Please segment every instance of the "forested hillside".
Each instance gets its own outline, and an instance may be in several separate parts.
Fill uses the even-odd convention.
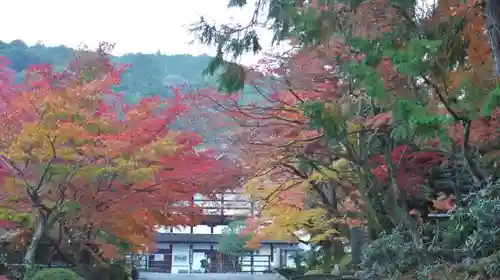
[[[133,101],[138,100],[140,96],[148,96],[153,94],[168,95],[170,86],[176,86],[182,84],[188,84],[190,87],[199,88],[207,87],[214,84],[214,78],[203,76],[202,72],[210,60],[210,57],[206,55],[197,56],[185,55],[166,55],[159,53],[153,54],[146,54],[138,53],[112,57],[111,60],[117,63],[124,63],[132,65],[123,75],[121,84],[118,89],[125,92],[128,100]],[[49,63],[54,65],[58,68],[65,68],[75,55],[75,50],[64,46],[53,47],[49,47],[39,44],[33,46],[29,46],[20,40],[16,40],[9,43],[0,42],[0,56],[5,56],[10,60],[12,69],[16,71],[19,79],[23,78],[23,72],[27,67],[41,63]]]

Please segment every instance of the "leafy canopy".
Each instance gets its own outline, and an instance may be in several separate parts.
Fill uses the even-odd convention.
[[[1,181],[2,205],[21,213],[31,213],[33,224],[41,224],[44,232],[49,233],[52,227],[60,227],[66,238],[100,244],[105,256],[113,255],[116,249],[114,245],[124,241],[132,246],[132,250],[149,247],[154,240],[157,225],[182,225],[194,223],[201,215],[201,210],[194,206],[184,204],[197,193],[210,194],[220,186],[210,185],[208,178],[214,180],[230,172],[223,167],[209,151],[201,152],[195,149],[204,140],[191,131],[176,131],[168,127],[188,108],[183,103],[183,95],[177,90],[174,97],[166,100],[156,97],[144,98],[134,105],[125,104],[122,95],[109,89],[119,83],[122,67],[113,65],[108,59],[104,52],[97,52],[97,56],[78,58],[63,72],[55,72],[51,65],[39,65],[26,70],[25,84],[14,84],[5,63],[1,70],[5,77],[2,93],[0,124],[3,128],[0,133]]]

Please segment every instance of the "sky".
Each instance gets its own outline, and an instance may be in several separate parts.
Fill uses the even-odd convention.
[[[118,55],[131,52],[153,53],[159,51],[166,54],[215,54],[214,49],[198,44],[188,44],[194,38],[186,30],[188,25],[197,22],[201,15],[206,16],[208,20],[219,22],[226,22],[231,21],[245,23],[250,19],[253,9],[252,5],[242,9],[227,9],[227,0],[139,0],[122,1],[114,0],[87,0],[83,1],[53,0],[7,0],[2,3],[2,10],[0,40],[9,42],[18,38],[30,45],[40,42],[48,46],[65,45],[76,48],[84,44],[91,48],[97,46],[98,42],[105,41],[116,44],[114,54]],[[259,32],[263,40],[263,46],[265,50],[270,50],[270,44],[271,34],[263,30]],[[257,62],[259,58],[252,55],[246,55],[239,63],[250,64]]]

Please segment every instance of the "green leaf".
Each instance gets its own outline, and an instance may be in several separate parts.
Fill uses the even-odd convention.
[[[217,245],[218,251],[227,255],[232,256],[240,256],[250,251],[246,247],[246,242],[251,239],[251,235],[243,236],[240,234],[241,230],[245,227],[245,221],[235,221],[230,223],[227,228],[223,230],[222,235]]]
[[[443,137],[442,133],[446,133],[447,126],[453,121],[450,116],[438,114],[430,114],[426,107],[416,103],[414,101],[401,98],[397,98],[392,111],[393,115],[393,123],[398,125],[394,129],[399,130],[401,125],[411,132],[407,132],[397,131],[395,135],[399,137],[404,137],[413,134],[417,134],[425,139],[430,139],[436,137]]]
[[[394,127],[391,133],[392,139],[393,137],[396,141],[405,140],[406,140],[410,138],[412,134],[410,127],[406,125],[399,125],[395,127]]]
[[[41,166],[42,170],[41,168],[42,171],[46,169],[47,169],[48,174],[50,174],[54,176],[61,175],[65,175],[69,174],[73,170],[73,166],[70,164],[44,164]]]
[[[388,98],[389,94],[379,74],[376,69],[372,67],[367,65],[363,62],[349,62],[342,63],[341,67],[343,71],[350,73],[355,78],[355,82],[358,86],[363,87],[368,95],[375,98],[382,99]]]
[[[337,115],[335,117],[325,111],[325,104],[322,102],[317,102],[305,102],[300,106],[303,110],[305,115],[309,117],[309,125],[314,129],[323,131],[323,132],[328,139],[332,139],[343,140],[347,136],[346,129],[346,120],[345,116]]]
[[[415,0],[389,0],[389,4],[395,6],[399,8],[407,9],[411,9],[415,7],[417,5],[417,1]]]
[[[377,44],[378,42],[374,40],[370,40],[362,37],[349,35],[345,38],[347,44],[348,44],[359,51],[359,52],[369,54],[374,54],[378,48],[377,49]]]
[[[224,70],[218,77],[219,87],[219,91],[223,92],[232,93],[236,92],[243,89],[245,84],[245,79],[246,75],[245,70],[241,65],[234,63],[227,63]]]
[[[491,90],[488,96],[481,109],[481,115],[483,116],[487,116],[491,115],[492,111],[497,107],[500,105],[500,86],[498,86]]]
[[[432,53],[437,51],[442,42],[439,40],[415,39],[408,43],[404,48],[388,48],[384,50],[384,56],[390,57],[394,68],[403,74],[413,76],[418,76],[427,68],[430,61],[426,60]]]
[[[63,209],[62,208],[62,212],[69,213],[69,212],[73,212],[80,209],[81,207],[80,203],[76,201],[71,201],[67,203],[66,203]]]
[[[228,8],[237,7],[242,7],[246,5],[247,4],[247,0],[229,0],[228,7]]]

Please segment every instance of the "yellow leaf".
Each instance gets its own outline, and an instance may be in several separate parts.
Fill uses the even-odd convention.
[[[359,123],[349,122],[348,121],[347,127],[347,131],[348,135],[347,139],[350,144],[354,147],[357,147],[358,131],[360,130],[361,126]]]
[[[316,182],[326,182],[334,179],[338,179],[339,177],[339,172],[337,171],[333,168],[321,167],[319,171],[317,171],[313,172],[309,177],[311,181],[312,180]]]

